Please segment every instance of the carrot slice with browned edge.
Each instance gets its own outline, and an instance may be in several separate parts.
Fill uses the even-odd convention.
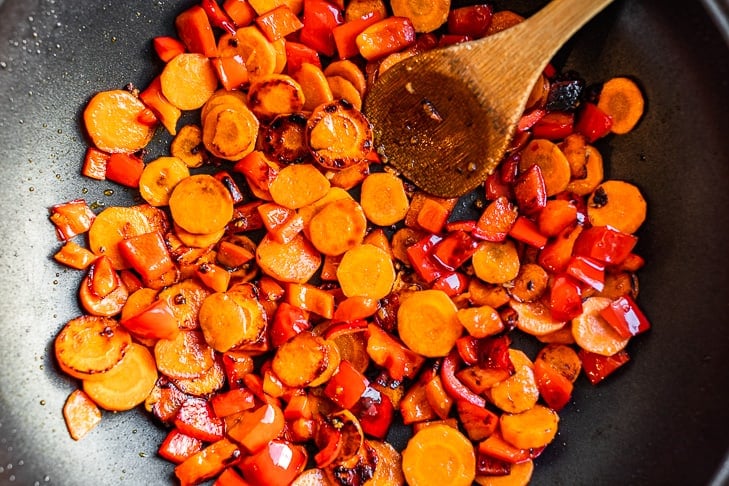
[[[362,207],[368,219],[377,225],[390,226],[404,219],[408,211],[409,202],[402,179],[388,172],[379,172],[368,175],[362,182],[360,199]]]
[[[338,100],[317,107],[312,114],[307,124],[307,131],[310,148],[316,161],[325,168],[339,170],[365,160],[373,146],[373,138],[372,127],[363,114],[346,101]]]
[[[599,95],[597,107],[612,118],[612,122],[611,131],[616,134],[624,134],[630,132],[635,126],[643,115],[644,109],[644,100],[642,92],[635,81],[626,77],[615,77],[604,83]]]
[[[100,409],[89,397],[82,389],[75,389],[68,397],[63,407],[63,413],[66,425],[71,436],[75,440],[80,440],[98,425],[102,417]]]
[[[160,76],[160,80],[162,92],[169,102],[181,110],[194,110],[203,106],[216,90],[218,83],[217,76],[209,58],[201,54],[193,53],[183,53],[172,59],[164,68]]]
[[[122,90],[101,91],[93,96],[84,110],[83,118],[86,129],[94,145],[99,149],[108,153],[133,153],[147,146],[154,134],[154,126],[139,119],[147,109],[143,103],[134,95],[128,91]]]
[[[429,289],[414,292],[402,297],[402,301],[397,313],[397,323],[399,336],[410,349],[423,356],[430,357],[442,357],[448,354],[463,331],[463,327],[457,316],[457,308],[451,299],[444,291]]]
[[[306,62],[293,74],[293,78],[298,82],[302,89],[304,94],[304,102],[303,109],[307,111],[312,111],[319,105],[333,101],[334,99],[331,89],[327,81],[325,74],[319,66]]]
[[[122,359],[128,351],[132,343],[130,334],[113,319],[107,317],[87,316],[82,316],[70,320],[62,329],[56,337],[54,343],[55,356],[62,370],[71,376],[81,379],[94,379],[115,367]]]
[[[259,119],[264,122],[269,122],[278,115],[300,112],[304,108],[305,96],[301,85],[293,77],[283,74],[271,74],[260,78],[251,85],[248,92],[248,106]]]
[[[647,204],[639,188],[628,182],[620,180],[609,180],[600,184],[592,193],[587,202],[587,215],[590,222],[593,226],[610,226],[625,233],[635,233],[645,220],[647,209]]]
[[[520,172],[524,172],[535,164],[539,166],[544,180],[546,192],[548,196],[552,196],[564,191],[567,187],[571,179],[571,171],[570,164],[558,145],[546,139],[533,139],[521,152],[521,157],[519,163],[519,168]]]
[[[202,141],[202,129],[197,124],[189,124],[181,127],[172,141],[170,147],[170,152],[171,156],[176,157],[183,161],[188,168],[196,168],[201,166],[205,160]]]
[[[475,470],[476,462],[474,448],[469,439],[456,429],[445,425],[438,424],[421,429],[411,438],[402,453],[402,465],[405,478],[408,484],[412,486],[448,485],[457,486],[470,486],[475,478]]]
[[[548,334],[557,331],[566,325],[566,321],[561,321],[553,318],[548,307],[540,302],[524,302],[510,301],[510,307],[518,314],[517,325],[518,328],[528,334],[538,336]]]
[[[329,363],[330,354],[329,347],[326,340],[307,331],[298,334],[279,347],[271,363],[272,369],[278,378],[287,386],[296,387],[308,386],[326,371]]]
[[[576,351],[570,346],[563,344],[553,343],[546,346],[540,350],[535,360],[542,360],[549,366],[556,370],[563,376],[570,381],[574,383],[578,377],[582,367],[581,361]]]
[[[484,241],[480,242],[478,247],[472,257],[473,268],[477,277],[487,283],[502,284],[513,280],[518,274],[520,266],[519,256],[515,244],[510,240],[502,242],[494,242]]]
[[[163,375],[173,379],[188,379],[196,377],[213,366],[215,358],[214,350],[208,345],[200,331],[194,330],[180,331],[173,339],[159,339],[154,347],[154,354],[156,362],[156,366]]]
[[[407,17],[411,20],[416,31],[423,33],[431,32],[437,29],[445,23],[448,18],[451,5],[450,0],[391,0],[391,7],[395,16],[400,16]]]
[[[367,229],[367,220],[361,205],[352,199],[341,199],[329,203],[314,215],[309,223],[309,237],[313,245],[321,252],[326,255],[338,256],[362,243]]]
[[[196,174],[181,180],[174,188],[169,199],[169,208],[174,222],[188,232],[198,234],[206,234],[213,233],[225,228],[232,218],[233,214],[233,201],[230,193],[223,183],[211,175],[203,174]]]
[[[167,206],[170,194],[178,182],[190,175],[188,167],[182,160],[176,157],[170,156],[168,157],[160,157],[146,164],[139,181],[139,188],[140,194],[145,201],[153,206]]]
[[[132,343],[124,357],[115,367],[99,376],[97,380],[83,380],[83,389],[93,401],[103,409],[111,411],[122,411],[129,410],[144,402],[156,383],[158,376],[154,358],[149,350],[141,344]]]
[[[245,298],[233,293],[216,292],[205,298],[200,307],[199,314],[200,326],[206,341],[212,348],[221,353],[246,343],[255,343],[263,339],[266,326],[265,310],[255,298]]]

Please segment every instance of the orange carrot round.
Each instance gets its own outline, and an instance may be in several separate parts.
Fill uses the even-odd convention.
[[[213,233],[222,229],[229,223],[233,215],[233,201],[229,191],[222,183],[211,175],[203,174],[196,174],[181,180],[174,188],[169,199],[169,208],[174,222],[189,233],[202,234]]]
[[[463,327],[457,316],[457,307],[444,291],[430,289],[411,293],[402,301],[397,313],[398,332],[400,337],[409,348],[419,354],[428,357],[442,357],[448,354],[463,331]]]
[[[154,126],[139,120],[147,108],[138,98],[128,91],[122,90],[101,91],[93,96],[84,110],[83,119],[88,134],[93,144],[99,149],[108,153],[133,153],[147,146],[154,134]]]
[[[360,201],[367,218],[375,224],[382,226],[390,226],[404,219],[410,206],[403,182],[399,177],[387,172],[377,172],[369,175],[362,181]]]
[[[357,296],[380,299],[389,294],[395,281],[395,270],[391,259],[385,251],[375,246],[368,244],[361,244],[345,252],[341,260],[336,273],[343,292],[347,297]]]
[[[167,206],[170,194],[178,182],[190,175],[189,169],[183,161],[176,157],[160,157],[146,164],[139,181],[139,186],[140,194],[145,201],[153,206]]]
[[[184,53],[177,56],[167,63],[160,76],[162,92],[169,102],[181,110],[194,110],[203,106],[216,90],[218,83],[217,76],[209,58],[201,54],[193,53]]]
[[[610,299],[603,297],[589,297],[583,304],[583,311],[581,315],[572,320],[572,332],[576,343],[582,348],[588,351],[605,356],[611,356],[625,348],[630,338],[622,338],[605,319],[600,316],[599,312],[612,303]]]
[[[593,226],[609,226],[626,233],[635,233],[645,220],[647,209],[647,204],[638,187],[628,182],[620,180],[608,180],[599,185],[588,198],[587,205],[587,215],[590,222]]]
[[[411,438],[402,453],[402,465],[405,478],[408,484],[412,486],[424,486],[438,484],[458,486],[470,486],[475,478],[475,452],[472,444],[461,432],[454,428],[446,425],[437,424],[421,429]]]
[[[604,112],[612,118],[612,124],[611,131],[616,134],[624,134],[630,132],[635,126],[643,115],[644,109],[644,98],[641,90],[635,82],[629,78],[625,77],[615,77],[604,83],[598,99],[598,107]]]
[[[326,255],[338,256],[362,243],[367,229],[367,221],[362,207],[352,199],[341,199],[329,203],[313,216],[309,224],[309,237],[313,245],[321,252]]]

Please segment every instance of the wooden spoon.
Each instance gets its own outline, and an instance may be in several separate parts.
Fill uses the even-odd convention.
[[[421,189],[436,196],[451,197],[463,195],[478,186],[498,165],[505,153],[535,82],[556,52],[578,29],[613,0],[554,0],[535,15],[511,28],[485,38],[423,53],[398,63],[383,73],[365,98],[364,111],[374,126],[376,148],[385,155],[388,162]]]

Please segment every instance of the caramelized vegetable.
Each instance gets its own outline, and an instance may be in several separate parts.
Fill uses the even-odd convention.
[[[143,117],[147,108],[136,96],[126,90],[113,90],[99,92],[91,98],[83,112],[83,118],[86,130],[94,145],[99,149],[108,153],[133,153],[145,147],[153,137],[154,131],[154,124],[146,123]]]

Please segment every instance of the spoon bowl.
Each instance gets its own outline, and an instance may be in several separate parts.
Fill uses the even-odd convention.
[[[535,15],[511,28],[487,37],[425,52],[400,62],[382,73],[365,98],[364,112],[374,126],[376,146],[390,164],[422,190],[439,197],[458,197],[474,189],[494,170],[503,158],[534,85],[548,63],[561,46],[582,26],[613,0],[554,0]]]

